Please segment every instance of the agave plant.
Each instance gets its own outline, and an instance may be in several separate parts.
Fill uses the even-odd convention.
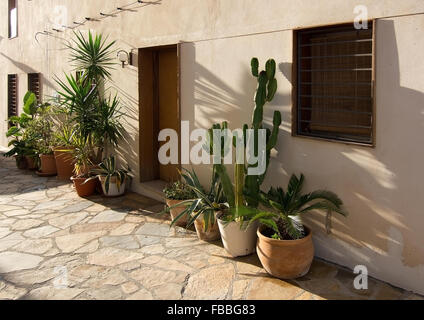
[[[190,171],[184,168],[181,175],[191,190],[195,193],[195,198],[183,201],[176,205],[169,208],[170,209],[181,206],[186,206],[186,209],[172,221],[171,227],[180,219],[184,216],[188,216],[187,228],[193,225],[194,221],[201,216],[203,216],[204,222],[204,229],[206,232],[211,224],[212,226],[215,222],[216,213],[228,208],[228,204],[224,195],[218,173],[214,169],[212,175],[212,180],[209,191],[206,191],[200,183],[197,175],[194,170]]]
[[[342,207],[343,203],[335,193],[324,190],[319,190],[305,194],[301,194],[302,189],[304,182],[304,175],[302,174],[299,179],[295,174],[291,177],[286,192],[281,188],[271,188],[267,194],[261,192],[260,196],[258,200],[267,207],[275,210],[275,212],[266,211],[262,211],[252,218],[251,222],[258,220],[269,228],[275,233],[270,236],[273,238],[283,240],[291,240],[300,239],[305,236],[305,232],[304,227],[301,221],[301,215],[314,210],[326,210],[328,220],[331,216],[331,212],[335,212],[347,217],[347,213]]]
[[[114,156],[111,156],[103,160],[103,162],[99,164],[99,169],[91,169],[91,173],[95,174],[95,176],[89,179],[100,177],[105,177],[105,189],[108,194],[110,187],[111,178],[115,178],[118,191],[119,191],[121,186],[125,181],[128,176],[130,176],[130,169],[126,170],[121,168],[119,169],[116,168],[116,161]]]

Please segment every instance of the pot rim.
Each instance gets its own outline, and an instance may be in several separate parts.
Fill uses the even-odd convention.
[[[262,234],[263,229],[267,227],[263,225],[261,225],[257,230],[257,232],[258,238],[272,244],[279,245],[283,244],[286,245],[297,245],[306,242],[310,241],[312,237],[312,230],[308,227],[304,225],[303,225],[306,231],[307,231],[307,235],[304,238],[295,240],[281,240],[269,238]]]

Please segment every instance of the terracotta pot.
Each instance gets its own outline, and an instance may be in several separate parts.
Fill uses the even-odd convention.
[[[126,179],[122,182],[119,189],[118,188],[116,182],[117,177],[112,177],[110,180],[109,184],[109,188],[108,192],[106,192],[105,183],[106,177],[100,176],[99,178],[101,185],[103,193],[106,197],[118,197],[124,195],[126,188]]]
[[[27,164],[27,169],[31,170],[35,170],[38,169],[37,166],[36,162],[34,157],[29,156],[25,156],[25,157]]]
[[[271,275],[277,278],[284,279],[293,279],[301,277],[308,273],[314,257],[314,248],[312,240],[312,234],[311,230],[305,227],[305,229],[307,236],[299,240],[277,240],[264,236],[262,233],[266,228],[262,225],[257,232],[258,237],[257,252],[259,258],[265,270]]]
[[[94,192],[96,187],[97,179],[94,179],[90,180],[86,183],[83,182],[85,182],[87,178],[84,178],[72,177],[71,180],[74,184],[75,188],[77,192],[80,197],[86,197],[90,196],[95,193]]]
[[[17,168],[21,170],[23,170],[27,169],[27,162],[25,157],[23,156],[14,156],[16,163]]]
[[[40,170],[42,174],[48,175],[52,175],[52,176],[57,174],[56,164],[54,155],[40,155],[41,165],[41,166]]]
[[[180,206],[170,209],[170,213],[172,221],[182,213],[186,208],[187,207],[183,205],[181,206]],[[188,222],[188,217],[189,216],[185,215],[179,219],[176,224],[178,226],[182,227],[186,227]],[[166,199],[166,203],[168,207],[170,207],[176,205],[177,205],[183,201],[185,200],[176,200]]]
[[[220,239],[221,237],[219,230],[218,223],[215,216],[215,220],[213,224],[209,224],[207,230],[205,230],[205,225],[203,217],[203,215],[200,215],[195,221],[194,223],[196,231],[197,234],[199,239],[205,241],[215,241]]]
[[[74,148],[70,147],[57,147],[54,151],[55,162],[56,164],[57,169],[58,179],[63,180],[68,180],[73,176],[74,166],[74,160],[71,153],[66,150],[71,150]]]

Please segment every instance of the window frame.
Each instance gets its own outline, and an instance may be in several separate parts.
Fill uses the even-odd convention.
[[[332,142],[343,144],[361,146],[375,148],[376,146],[376,65],[376,19],[368,20],[368,24],[372,25],[372,64],[371,87],[371,99],[372,103],[371,120],[371,137],[370,142],[352,141],[328,137],[321,137],[304,134],[299,131],[298,124],[298,110],[299,106],[298,99],[299,69],[298,34],[301,32],[319,29],[345,27],[353,24],[353,22],[347,23],[342,23],[323,25],[312,27],[294,29],[292,33],[293,38],[292,41],[293,48],[292,73],[292,109],[291,114],[292,118],[291,125],[291,133],[292,137],[302,138],[312,140]]]
[[[7,77],[7,121],[10,117],[15,116],[19,116],[18,97],[18,90],[19,86],[18,81],[18,75],[16,74],[8,74]],[[11,86],[11,77],[15,77],[15,95],[13,101],[10,93],[11,89],[10,84]],[[15,106],[15,114],[11,114],[11,103],[14,102]],[[10,128],[11,124],[9,121],[9,126]]]
[[[37,101],[37,102],[41,103],[42,101],[42,88],[41,77],[41,73],[33,72],[35,73],[28,73],[27,76],[28,77],[27,82],[27,90],[32,92],[36,95]],[[34,92],[32,85],[33,85],[32,80],[33,80],[36,79],[38,87],[38,92]]]
[[[8,0],[8,39],[13,39],[17,38],[19,34],[19,30],[18,25],[19,25],[18,20],[18,0],[12,0]],[[14,2],[14,8],[12,9],[16,9],[16,35],[12,36],[12,27],[11,22],[12,24],[11,17],[11,10],[12,12],[11,5],[12,1]]]

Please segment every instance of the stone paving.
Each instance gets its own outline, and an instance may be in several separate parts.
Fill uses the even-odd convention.
[[[301,279],[286,282],[269,277],[261,267],[256,255],[235,259],[230,258],[219,242],[209,243],[198,241],[195,232],[177,228],[170,229],[168,216],[156,214],[164,208],[162,203],[131,193],[122,198],[107,199],[100,196],[94,196],[89,199],[79,198],[69,183],[60,182],[53,178],[40,178],[29,172],[16,169],[14,162],[0,157],[0,259],[0,299],[185,299],[295,299],[299,300],[344,299],[423,299],[421,297],[370,278],[368,291],[358,292],[352,287],[354,275],[349,271],[319,260],[315,261],[309,274]]]

